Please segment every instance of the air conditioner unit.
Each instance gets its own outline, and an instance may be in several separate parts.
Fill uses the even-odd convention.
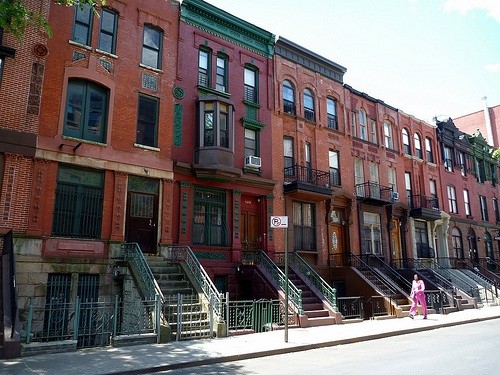
[[[256,156],[249,156],[245,157],[245,166],[255,168],[260,168],[261,166],[261,158]]]
[[[392,192],[391,197],[391,199],[395,201],[399,200],[399,193],[397,192]]]

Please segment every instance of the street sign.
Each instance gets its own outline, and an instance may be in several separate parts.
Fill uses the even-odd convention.
[[[271,216],[270,222],[271,228],[288,228],[288,216]]]

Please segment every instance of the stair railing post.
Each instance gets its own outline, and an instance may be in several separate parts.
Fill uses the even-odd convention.
[[[212,295],[210,296],[209,307],[209,324],[211,335],[211,337],[213,337],[214,327],[214,313],[215,305],[214,296]]]
[[[180,340],[182,323],[181,321],[182,319],[182,296],[180,293],[176,296],[178,296],[177,301],[177,311],[176,328],[177,326],[176,333],[176,340],[178,341]]]
[[[79,318],[80,314],[80,305],[81,307],[80,301],[78,295],[75,300],[75,310],[74,317],[73,328],[74,332],[73,333],[73,339],[76,340],[78,339]]]
[[[113,321],[113,337],[116,337],[117,335],[118,316],[118,295],[116,295],[115,298],[114,310]]]
[[[29,306],[27,324],[26,341],[26,345],[30,343],[32,324],[33,312],[33,300],[30,296],[29,301]]]

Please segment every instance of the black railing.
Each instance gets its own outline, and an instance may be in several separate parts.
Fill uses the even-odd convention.
[[[315,115],[314,110],[309,109],[305,109],[304,112],[304,117],[309,121],[315,121]]]
[[[337,116],[335,115],[330,115],[329,113],[327,120],[328,124],[328,128],[337,130],[338,129],[338,125]]]
[[[364,308],[363,297],[359,296],[357,297],[337,297],[337,304],[338,310],[342,315],[344,319],[364,319]]]
[[[310,184],[321,187],[330,187],[330,173],[299,165],[295,165],[288,167],[284,168],[284,177],[285,183],[300,182]]]
[[[356,184],[356,193],[357,197],[374,199],[388,202],[392,201],[392,194],[393,190],[392,187],[383,186],[377,183],[371,182],[364,182],[366,183]]]
[[[439,210],[439,202],[437,197],[426,196],[418,194],[414,195],[411,195],[410,200],[408,203],[411,208],[414,209],[419,208],[432,209]]]
[[[290,114],[295,115],[296,113],[295,103],[290,101],[284,100],[283,107],[284,105],[284,112]]]

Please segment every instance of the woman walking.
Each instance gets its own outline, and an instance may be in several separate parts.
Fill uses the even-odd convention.
[[[409,312],[409,317],[413,320],[417,312],[417,304],[421,304],[424,317],[423,319],[427,319],[427,310],[425,292],[424,294],[425,289],[425,285],[423,280],[419,280],[418,275],[414,274],[414,279],[412,283],[412,287],[410,295],[412,302]]]

